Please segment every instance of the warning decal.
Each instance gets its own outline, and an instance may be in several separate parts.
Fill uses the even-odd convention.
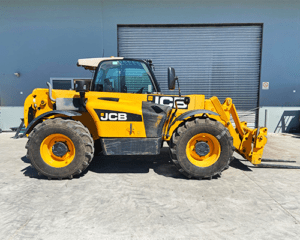
[[[262,85],[262,89],[264,90],[268,90],[269,88],[269,82],[263,82]]]

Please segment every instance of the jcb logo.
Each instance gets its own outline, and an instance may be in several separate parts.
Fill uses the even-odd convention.
[[[126,121],[137,122],[141,122],[142,120],[142,116],[138,114],[123,112],[113,111],[101,109],[95,109],[95,111],[101,121],[113,121],[117,122]]]
[[[101,115],[100,120],[103,121],[127,121],[127,114],[125,113],[117,113],[111,112],[113,113],[101,113]]]
[[[148,101],[156,103],[156,104],[160,104],[169,106],[173,108],[176,108],[175,101],[178,100],[183,100],[181,101],[177,101],[177,105],[179,109],[186,109],[189,107],[183,102],[184,98],[185,97],[180,97],[164,96],[148,96]],[[154,99],[152,98],[154,97]]]

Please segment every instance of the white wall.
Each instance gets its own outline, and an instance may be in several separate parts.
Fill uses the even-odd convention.
[[[24,113],[23,107],[1,107],[0,105],[0,129],[2,129],[4,131],[11,131],[10,127],[19,127],[19,126],[21,123],[21,118],[23,118],[23,111]]]
[[[299,132],[299,123],[300,111],[300,107],[261,107],[259,110],[259,126],[261,127],[265,127],[265,121],[266,117],[267,119],[266,127],[268,128],[268,132],[276,133],[287,132],[287,133],[296,131]]]

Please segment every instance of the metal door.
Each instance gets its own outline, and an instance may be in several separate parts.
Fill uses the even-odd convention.
[[[180,86],[182,94],[205,94],[207,99],[213,96],[217,96],[222,102],[227,97],[231,97],[237,108],[241,121],[247,121],[251,127],[257,122],[257,110],[259,98],[260,69],[261,65],[262,31],[262,24],[247,24],[221,25],[118,25],[118,56],[146,59],[152,59],[155,66],[155,74],[164,94],[174,94],[174,91],[169,91],[167,85],[167,67],[171,66],[175,68],[176,74],[179,78]],[[247,112],[252,109],[253,111]]]

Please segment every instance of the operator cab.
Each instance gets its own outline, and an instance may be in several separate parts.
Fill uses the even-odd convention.
[[[110,59],[101,61],[96,69],[93,80],[91,86],[91,91],[109,92],[130,93],[151,94],[157,92],[161,92],[151,68],[146,61],[134,59]]]

